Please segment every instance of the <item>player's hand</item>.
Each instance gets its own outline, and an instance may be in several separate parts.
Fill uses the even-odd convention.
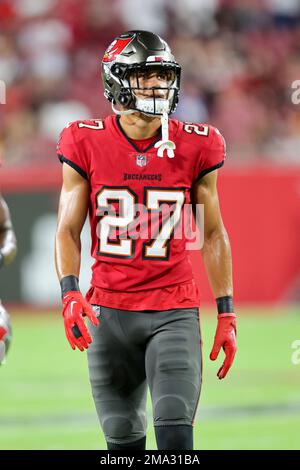
[[[236,315],[233,313],[224,313],[218,315],[218,322],[213,346],[210,354],[210,358],[212,361],[216,360],[219,354],[221,348],[223,348],[225,355],[225,359],[222,365],[217,374],[219,379],[224,379],[233,362],[237,348],[236,343]]]
[[[64,318],[65,334],[73,350],[77,347],[81,352],[88,348],[92,340],[82,316],[87,316],[94,326],[99,325],[99,321],[91,307],[79,291],[69,291],[64,295],[62,300],[63,306],[63,310],[62,314]]]

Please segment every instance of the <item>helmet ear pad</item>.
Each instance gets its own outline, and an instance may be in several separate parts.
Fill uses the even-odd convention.
[[[118,103],[123,106],[126,107],[128,107],[132,101],[132,95],[130,90],[125,88],[121,88],[119,93],[116,94],[115,98],[117,102]]]
[[[111,93],[114,98],[115,102],[125,107],[129,106],[133,99],[131,92],[128,88],[125,88],[126,82],[126,75],[128,71],[127,66],[119,63],[116,63],[112,65],[110,73],[111,78],[114,77],[119,83],[119,87],[112,81],[111,85],[112,93]],[[123,87],[121,85],[123,81]]]

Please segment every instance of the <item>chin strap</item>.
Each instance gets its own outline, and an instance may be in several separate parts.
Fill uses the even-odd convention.
[[[112,108],[112,110],[113,110],[115,114],[120,115],[125,115],[132,114],[137,111],[132,109],[124,110],[119,110],[115,107],[115,103],[113,101],[111,104]]]
[[[158,141],[155,145],[155,149],[156,147],[158,149],[157,153],[158,157],[163,157],[165,149],[167,152],[167,156],[170,158],[174,158],[174,151],[176,147],[175,143],[170,140],[169,139],[168,117],[168,115],[165,111],[161,117],[162,133],[162,140]]]

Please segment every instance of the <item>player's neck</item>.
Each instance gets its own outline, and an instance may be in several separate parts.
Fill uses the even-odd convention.
[[[136,113],[132,114],[126,115],[121,115],[119,121],[122,128],[128,137],[135,140],[146,139],[156,135],[161,125],[160,117],[150,117],[143,115],[140,113]]]

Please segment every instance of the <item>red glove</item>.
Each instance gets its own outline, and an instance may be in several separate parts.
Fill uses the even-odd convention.
[[[83,320],[83,316],[87,316],[94,326],[99,325],[99,321],[90,305],[83,297],[80,291],[69,291],[64,295],[62,300],[63,306],[63,310],[62,314],[64,318],[65,332],[67,338],[73,350],[75,350],[76,345],[81,351],[88,348],[90,343],[93,341]]]
[[[218,315],[218,323],[214,340],[214,343],[210,354],[210,358],[212,361],[216,360],[222,347],[225,353],[225,359],[222,365],[217,374],[219,379],[224,379],[233,362],[237,348],[236,343],[236,315],[233,313],[223,313]]]

